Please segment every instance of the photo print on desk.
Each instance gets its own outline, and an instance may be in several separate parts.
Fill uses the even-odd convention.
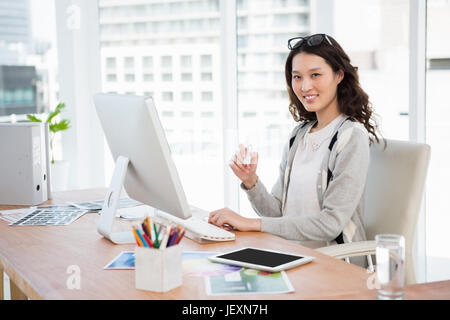
[[[285,271],[277,272],[273,273],[269,272],[246,268],[242,268],[241,270],[222,275],[211,276],[205,277],[205,286],[207,295],[224,295],[247,294],[262,294],[285,293],[293,292],[295,291]]]

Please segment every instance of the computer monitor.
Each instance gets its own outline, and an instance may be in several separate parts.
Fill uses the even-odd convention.
[[[124,187],[129,196],[134,199],[155,208],[183,219],[189,218],[191,213],[177,170],[171,156],[169,147],[152,98],[143,96],[99,93],[94,95],[94,102],[106,139],[115,161],[121,156],[129,159],[128,167],[124,180]]]

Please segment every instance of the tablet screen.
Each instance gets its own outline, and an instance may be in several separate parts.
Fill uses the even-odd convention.
[[[237,261],[270,267],[272,268],[297,260],[303,259],[303,257],[286,254],[282,253],[267,251],[257,249],[249,248],[244,249],[230,253],[217,256],[219,258],[227,259]]]

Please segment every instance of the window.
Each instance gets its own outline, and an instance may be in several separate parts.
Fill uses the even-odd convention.
[[[173,158],[189,202],[200,207],[213,210],[223,205],[222,124],[221,118],[212,118],[208,121],[197,121],[200,117],[200,113],[193,112],[196,107],[191,103],[197,95],[202,102],[201,91],[211,91],[203,97],[207,102],[202,107],[202,111],[220,110],[220,82],[201,83],[208,88],[200,87],[200,74],[193,74],[193,69],[211,73],[206,79],[220,79],[220,64],[214,63],[220,60],[220,21],[219,0],[184,1],[140,0],[138,5],[122,0],[119,5],[113,1],[99,1],[100,13],[100,44],[102,57],[135,57],[135,68],[143,75],[126,84],[143,90],[151,90],[155,98],[156,108],[164,108],[164,115],[160,118],[168,139]],[[121,78],[125,71],[119,74],[118,82],[103,81],[103,91],[115,90],[124,83]],[[214,140],[207,147],[203,144],[201,132],[207,129],[213,131]],[[198,187],[198,183],[206,185],[213,179],[215,188],[210,188],[206,191]],[[179,110],[179,103],[183,104],[183,111]]]
[[[154,80],[154,78],[153,74],[149,73],[145,73],[144,75],[143,73],[143,81],[148,82],[150,82]]]
[[[161,0],[140,0],[138,4],[121,1],[119,6],[113,1],[98,1],[100,12],[100,44],[102,59],[109,57],[118,59],[118,80],[110,83],[103,69],[103,91],[116,91],[118,87],[137,90],[151,90],[155,99],[156,108],[164,108],[165,116],[160,117],[167,136],[173,158],[189,202],[203,208],[215,209],[223,205],[222,124],[221,118],[212,118],[208,121],[197,121],[202,116],[194,111],[198,106],[192,103],[197,95],[202,102],[202,91],[211,91],[203,96],[207,103],[202,106],[202,111],[220,110],[220,82],[209,82],[207,88],[203,88],[199,85],[201,72],[211,73],[202,80],[220,79],[220,64],[214,63],[220,60],[220,23],[219,0],[182,1],[168,2]],[[133,71],[139,70],[140,75],[128,82],[123,78],[128,69],[121,70],[124,56],[135,58]],[[203,144],[201,132],[207,129],[213,131],[214,140],[207,147]],[[215,186],[206,191],[198,188],[198,184],[208,185],[212,178]],[[183,104],[183,112],[192,112],[192,116],[185,118],[179,109],[179,103]],[[112,158],[107,158],[107,170],[112,171],[113,165]],[[193,68],[202,70],[194,75]],[[173,114],[168,118],[168,112]],[[111,176],[106,171],[105,176]]]
[[[172,81],[172,73],[164,73],[161,75],[162,81]]]
[[[174,116],[174,112],[172,111],[163,111],[162,114],[163,117],[168,118],[172,117]]]
[[[134,58],[132,57],[125,57],[124,60],[124,67],[127,68],[134,68]]]
[[[50,0],[44,0],[39,2],[20,0],[3,0],[1,4],[0,33],[0,122],[8,122],[12,120],[22,121],[26,119],[26,114],[45,113],[55,108],[58,103],[58,60],[56,42],[56,32],[54,2]],[[55,142],[57,156],[59,156],[59,136]]]
[[[189,102],[193,100],[193,96],[192,92],[182,92],[182,101],[186,102],[187,101]]]
[[[192,81],[193,77],[192,78],[192,73],[182,73],[181,76],[181,80],[184,81],[190,81],[188,82]]]
[[[135,80],[135,75],[133,74],[125,74],[124,77],[125,81],[128,82],[134,82]]]
[[[278,177],[277,168],[281,159],[281,152],[288,136],[295,123],[289,115],[287,95],[281,96],[274,93],[287,90],[284,79],[284,65],[288,52],[286,45],[288,38],[298,35],[294,32],[290,34],[281,33],[280,30],[305,30],[304,26],[294,19],[282,20],[276,10],[280,5],[273,1],[265,3],[269,7],[265,11],[274,13],[267,15],[261,15],[257,0],[247,0],[247,10],[238,12],[242,18],[246,17],[248,21],[247,33],[238,25],[237,51],[238,67],[238,101],[239,141],[248,144],[252,144],[257,150],[259,154],[258,175],[264,183],[270,189]],[[252,217],[256,216],[244,192],[240,192],[240,209],[242,214]],[[291,11],[298,11],[297,5],[286,1],[283,17],[291,15]],[[279,112],[284,116],[272,117],[262,117],[258,110],[266,112]],[[280,126],[279,130],[269,131],[275,126]],[[260,28],[264,28],[264,33],[260,32]],[[275,55],[281,58],[275,59]],[[266,135],[270,131],[271,135]]]
[[[142,66],[145,68],[152,68],[153,66],[153,57],[145,56],[146,57],[142,57]]]
[[[242,114],[244,118],[247,118],[256,117],[257,113],[255,112],[243,112],[243,114]]]
[[[243,49],[248,47],[248,39],[249,41],[248,35],[239,35],[237,39],[237,45],[238,49]]]
[[[375,112],[379,115],[380,125],[384,136],[393,139],[408,140],[409,132],[409,121],[408,117],[409,103],[409,2],[398,0],[386,2],[356,1],[347,1],[343,3],[334,0],[334,9],[335,28],[332,35],[337,39],[349,56],[353,64],[357,66],[361,85],[368,95]],[[327,25],[326,16],[317,23],[319,27]],[[395,88],[395,95],[385,95],[394,88]],[[356,17],[348,10],[359,13]],[[397,19],[391,19],[394,14]],[[353,27],[358,24],[357,30]],[[352,25],[348,21],[353,21]]]
[[[106,67],[109,68],[116,68],[116,58],[114,57],[108,57],[106,60]]]
[[[214,113],[212,112],[201,112],[201,117],[204,118],[212,118],[214,117]]]
[[[194,116],[194,112],[190,111],[183,111],[182,113],[181,111],[181,116],[184,118],[188,117],[192,117]]]
[[[161,59],[161,63],[162,67],[167,68],[173,67],[172,66],[172,57],[170,56],[162,56]]]
[[[450,279],[450,249],[448,245],[448,226],[450,222],[447,203],[448,193],[445,186],[450,176],[450,152],[449,147],[450,133],[448,121],[449,110],[448,103],[448,91],[450,80],[450,46],[447,40],[447,32],[450,28],[450,1],[427,0],[427,44],[426,44],[428,67],[426,75],[426,141],[431,147],[431,155],[427,179],[426,192],[426,231],[427,281],[437,281]]]
[[[244,30],[248,28],[248,17],[238,17],[237,21],[238,27],[240,30]]]
[[[107,81],[110,82],[116,82],[117,80],[117,75],[115,74],[107,74]]]
[[[212,81],[213,79],[213,74],[210,72],[202,72],[201,75],[201,81]]]
[[[211,92],[201,92],[201,99],[202,101],[206,101],[208,102],[213,100],[213,93]]]
[[[167,102],[167,101],[171,102],[169,101],[173,101],[173,92],[162,92],[162,100]]]
[[[200,63],[201,67],[211,67],[212,65],[212,56],[210,55],[201,55],[200,58]]]
[[[192,56],[188,55],[184,55],[180,57],[180,64],[182,68],[187,68],[192,67]]]

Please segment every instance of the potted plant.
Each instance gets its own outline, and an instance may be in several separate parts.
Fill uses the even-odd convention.
[[[59,160],[55,161],[53,145],[55,137],[58,132],[66,130],[70,128],[70,120],[65,119],[57,120],[56,118],[61,112],[65,107],[65,103],[59,103],[53,111],[49,113],[47,118],[44,122],[48,123],[50,134],[49,140],[51,157],[51,169],[50,167],[51,175],[50,174],[52,190],[54,191],[63,190],[67,189],[69,168],[69,162],[65,160]],[[32,122],[42,122],[42,120],[33,115],[27,115],[27,118]]]

